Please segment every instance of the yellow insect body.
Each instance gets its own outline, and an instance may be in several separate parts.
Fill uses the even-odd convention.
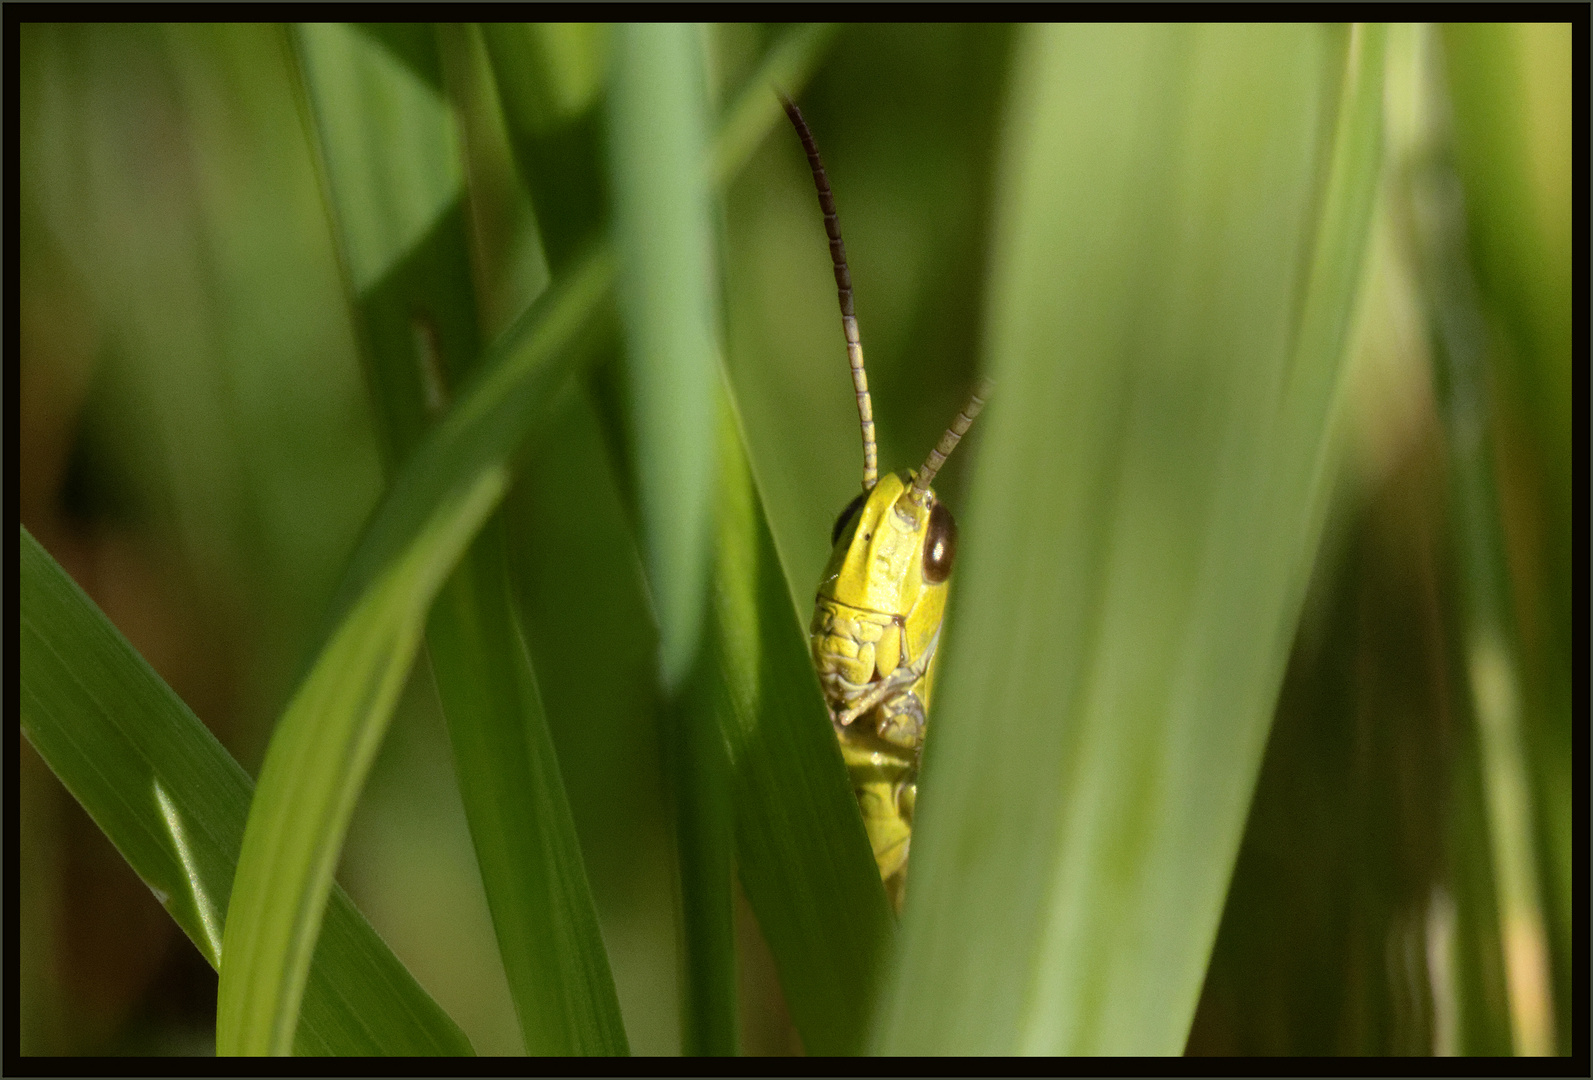
[[[926,579],[926,546],[931,540],[931,518],[950,523],[949,515],[936,514],[932,491],[923,506],[912,499],[911,475],[886,474],[845,521],[818,589],[810,639],[812,653],[881,875],[898,907],[904,881],[916,794],[916,785],[948,583]],[[953,538],[936,536],[944,552]]]
[[[949,580],[957,542],[952,514],[936,499],[930,483],[982,407],[982,384],[917,472],[878,475],[873,415],[848,269],[832,192],[812,136],[795,103],[781,99],[806,151],[829,241],[864,450],[863,491],[842,512],[832,537],[832,555],[819,586],[809,644],[880,873],[894,905],[899,911],[903,900],[920,759]]]

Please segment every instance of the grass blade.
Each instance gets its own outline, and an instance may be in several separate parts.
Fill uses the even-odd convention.
[[[434,672],[445,711],[467,813],[527,1051],[536,1054],[625,1054],[628,1048],[618,1000],[539,687],[512,599],[504,523],[494,514],[442,592],[429,622],[428,639]]]
[[[727,465],[735,527],[719,526],[721,559],[727,543],[746,554],[731,579],[717,562],[712,588],[716,596],[746,595],[750,602],[709,616],[704,679],[691,693],[708,695],[731,756],[736,853],[741,879],[774,950],[790,1007],[810,1051],[853,1052],[859,1050],[875,959],[888,942],[890,920],[806,653],[806,647],[757,497],[737,486],[748,478],[738,438],[732,440],[741,469]],[[795,27],[772,45],[754,76],[724,114],[711,158],[714,183],[721,187],[731,180],[769,129],[784,120],[772,87],[800,90],[831,35],[830,27]],[[557,96],[521,87],[512,59],[536,36],[529,31],[498,26],[487,35],[516,135],[521,163],[531,175],[534,199],[550,203],[566,178],[538,176],[535,159],[556,152],[572,119],[548,103]],[[611,447],[626,447],[627,433],[609,429],[605,438]],[[638,485],[633,476],[619,483],[634,493]],[[689,778],[675,786],[693,791],[698,784]]]
[[[1421,283],[1431,318],[1437,405],[1445,425],[1451,526],[1457,566],[1456,585],[1463,621],[1464,654],[1456,659],[1469,676],[1471,714],[1476,722],[1513,1046],[1518,1055],[1543,1056],[1554,1052],[1554,1007],[1535,833],[1534,793],[1525,753],[1519,632],[1515,624],[1489,424],[1483,420],[1497,410],[1487,368],[1487,325],[1469,254],[1464,202],[1451,146],[1442,122],[1431,116],[1403,177]],[[1428,89],[1435,97],[1442,93],[1441,83]]]
[[[936,730],[927,747],[900,961],[878,1019],[876,1046],[887,1053],[1177,1053],[1184,1047],[1321,525],[1327,436],[1380,161],[1382,32],[1368,29],[1089,27],[1034,29],[1022,46],[1010,124],[989,321],[989,369],[997,382],[975,471]]]
[[[1578,593],[1572,581],[1574,500],[1572,434],[1573,302],[1573,27],[1567,23],[1530,24],[1451,24],[1433,32],[1445,72],[1455,172],[1464,189],[1467,247],[1492,331],[1487,350],[1486,394],[1493,399],[1488,436],[1497,448],[1466,488],[1497,486],[1503,519],[1510,605],[1502,612],[1516,623],[1521,750],[1524,754],[1537,836],[1514,846],[1536,845],[1542,885],[1518,882],[1511,892],[1541,891],[1558,1053],[1571,1053],[1573,1032],[1574,820],[1573,606]],[[1518,929],[1508,979],[1530,983],[1531,947]],[[1464,587],[1479,592],[1484,579],[1475,575]],[[1528,468],[1503,463],[1524,458]]]
[[[880,961],[891,952],[894,925],[808,651],[803,621],[798,617],[749,464],[744,439],[726,389],[718,423],[721,467],[715,515],[716,549],[706,644],[708,694],[730,758],[737,862],[741,881],[773,954],[790,1012],[808,1053],[818,1055],[861,1053]]]
[[[223,943],[218,992],[217,1046],[219,1054],[290,1054],[302,995],[349,817],[417,650],[432,598],[508,485],[505,469],[486,470],[455,496],[440,503],[410,547],[386,568],[342,623],[289,704],[272,737],[244,833]]]
[[[243,868],[260,859],[260,868],[240,876],[229,911],[255,928],[246,935],[235,920],[228,923],[247,949],[227,951],[218,1019],[218,1047],[236,1052],[284,1052],[290,1047],[292,1012],[285,1006],[302,992],[303,969],[335,855],[357,788],[334,789],[362,774],[391,703],[380,700],[392,672],[405,670],[414,648],[407,619],[423,613],[440,580],[502,495],[508,459],[585,358],[574,345],[614,282],[614,263],[605,244],[573,258],[569,270],[489,349],[478,372],[462,386],[454,405],[425,435],[400,470],[363,534],[332,607],[335,630],[276,733],[262,779],[256,844],[246,835]],[[367,702],[358,725],[331,703],[337,691],[352,689],[363,676],[377,696]],[[307,778],[318,779],[322,793],[313,806],[300,799],[294,785]],[[278,842],[286,845],[281,871],[264,867]],[[316,729],[314,715],[325,707],[343,721]],[[340,654],[366,646],[359,670],[343,662]],[[299,759],[312,773],[297,773],[284,763]],[[291,820],[302,835],[277,834]],[[749,93],[766,93],[766,84],[756,79]]]
[[[526,1048],[533,1053],[625,1053],[626,1041],[608,963],[533,668],[515,616],[501,518],[495,513],[445,586],[427,624],[430,658],[450,737],[456,773],[509,986]],[[335,214],[374,400],[383,414],[390,462],[412,453],[422,431],[480,359],[478,311],[461,197],[422,198],[429,177],[458,175],[458,150],[443,84],[462,97],[462,65],[469,62],[465,34],[454,30],[446,59],[430,27],[403,42],[407,65],[366,55],[385,49],[346,27],[314,26],[299,31],[305,76],[320,133],[330,202],[336,207],[422,207],[435,215],[415,225],[352,210]],[[391,252],[390,262],[361,277],[356,256],[361,251]],[[326,58],[328,40],[348,43],[334,58],[347,64],[364,56],[361,79]],[[372,132],[381,135],[382,160],[358,152]],[[409,72],[436,72],[435,87]],[[454,111],[465,116],[470,103],[460,99]]]
[[[405,462],[367,526],[341,582],[333,610],[337,615],[347,610],[381,566],[405,546],[423,524],[424,510],[478,471],[508,460],[530,430],[544,418],[553,399],[590,356],[573,347],[604,306],[617,272],[610,247],[604,242],[588,246],[572,258],[569,267],[538,300],[495,340],[467,385],[460,387],[454,405]],[[774,77],[785,77],[788,88],[798,87],[814,64],[825,33],[797,29],[774,45],[763,65],[730,109],[712,150],[717,177],[733,177],[782,114],[770,90]]]
[[[666,689],[678,689],[697,652],[706,569],[715,438],[712,420],[718,333],[711,197],[707,172],[708,141],[701,33],[694,26],[653,24],[616,27],[610,110],[610,153],[615,201],[615,237],[621,256],[620,300],[626,329],[630,419],[645,558],[661,629],[661,669]]]
[[[226,914],[253,787],[248,775],[24,528],[20,548],[20,708],[23,733],[146,883],[212,966],[219,966]],[[294,1049],[309,1055],[470,1054],[470,1043],[380,940],[339,887],[334,887],[308,974]]]
[[[609,115],[610,184],[614,195],[614,235],[621,262],[619,292],[626,335],[625,366],[626,407],[643,557],[660,634],[659,678],[666,702],[662,715],[676,811],[686,969],[684,1048],[688,1054],[734,1054],[736,1049],[735,959],[732,928],[730,829],[722,747],[714,736],[712,715],[682,697],[700,642],[707,568],[715,441],[712,421],[718,331],[706,107],[700,28],[685,24],[620,25],[613,30]]]

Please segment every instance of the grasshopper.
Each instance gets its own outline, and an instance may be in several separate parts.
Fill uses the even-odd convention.
[[[781,101],[806,150],[829,242],[865,453],[861,492],[838,515],[832,533],[832,553],[818,587],[809,646],[881,877],[894,908],[901,911],[922,750],[949,582],[957,546],[957,528],[951,512],[937,498],[930,483],[983,406],[988,383],[981,383],[919,470],[879,475],[871,404],[848,267],[833,196],[814,139],[796,104],[782,94]]]

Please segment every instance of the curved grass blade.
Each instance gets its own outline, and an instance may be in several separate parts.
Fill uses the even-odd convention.
[[[707,699],[729,754],[738,873],[774,957],[790,1012],[808,1053],[817,1055],[860,1054],[882,959],[891,953],[895,927],[808,652],[806,639],[766,517],[725,378],[718,423],[720,473],[715,509],[716,559],[711,581],[704,670]]]
[[[20,710],[22,732],[149,887],[212,966],[219,966],[226,913],[253,788],[244,770],[24,528],[19,549]],[[381,941],[340,888],[333,889],[308,974],[294,1050],[306,1055],[470,1055],[468,1040]]]
[[[417,650],[431,600],[507,487],[507,471],[501,467],[482,472],[470,485],[439,504],[411,545],[381,573],[342,623],[289,703],[269,746],[243,838],[223,941],[217,1011],[217,1054],[290,1054],[300,1003],[335,866],[354,805]]]
[[[996,381],[974,477],[935,738],[928,741],[900,961],[877,1021],[876,1048],[888,1053],[1179,1053],[1187,1037],[1321,526],[1327,438],[1379,170],[1383,33],[1298,27],[1035,28],[1023,45],[1010,122],[993,273],[989,368]]]
[[[791,1013],[811,1053],[859,1052],[878,958],[887,953],[893,928],[807,654],[805,639],[733,423],[720,429],[720,476],[715,501],[717,551],[701,666],[695,674],[688,708],[710,708],[730,756],[736,856],[740,877],[772,947]],[[723,117],[711,159],[713,180],[723,187],[782,113],[772,87],[800,90],[833,32],[827,25],[792,29],[770,49],[758,71]],[[533,94],[516,104],[516,78],[500,69],[513,50],[514,34],[488,35],[509,113],[518,113],[517,140],[546,139],[546,103]],[[606,436],[610,446],[625,446],[626,434],[610,430]],[[536,156],[533,145],[521,147],[521,160]]]
[[[481,361],[478,372],[457,392],[455,404],[426,436],[400,470],[368,524],[341,582],[331,611],[340,618],[369,583],[379,567],[395,555],[420,528],[425,511],[455,485],[484,468],[506,461],[545,414],[552,400],[589,357],[572,347],[604,308],[616,275],[612,250],[605,240],[585,248],[547,291],[495,341]],[[794,90],[804,81],[829,34],[821,28],[805,28],[793,31],[772,47],[766,60],[730,109],[713,145],[714,177],[722,185],[737,173],[782,115],[770,88],[777,83]]]
[[[365,531],[332,605],[334,630],[294,703],[273,739],[268,758],[302,757],[315,768],[323,789],[290,816],[294,803],[286,797],[299,775],[285,766],[262,773],[258,857],[263,862],[282,844],[296,871],[278,879],[243,860],[229,915],[234,934],[252,947],[232,955],[222,973],[224,1009],[218,1017],[218,1046],[239,1052],[287,1051],[292,1012],[285,1004],[300,993],[312,928],[330,882],[330,863],[343,834],[337,818],[355,795],[324,789],[362,775],[361,754],[375,746],[388,712],[377,699],[365,702],[359,724],[335,723],[315,731],[310,717],[333,686],[352,686],[349,678],[336,679],[335,653],[362,643],[356,628],[363,622],[372,641],[383,636],[384,653],[364,656],[372,690],[381,691],[407,640],[398,640],[396,625],[379,628],[376,615],[384,605],[406,618],[417,610],[416,598],[396,596],[407,566],[410,589],[431,595],[434,573],[446,572],[441,549],[455,545],[453,559],[500,499],[508,460],[528,432],[544,418],[554,398],[586,357],[573,346],[602,304],[614,279],[614,262],[604,243],[575,258],[560,280],[498,339],[458,395],[455,404],[427,434],[399,471]],[[738,130],[749,155],[754,144],[749,126]],[[767,94],[766,82],[756,78],[747,94]],[[770,59],[792,65],[789,53],[777,49]],[[294,835],[272,833],[291,822]],[[237,929],[240,912],[251,929]],[[281,913],[303,914],[289,922]]]
[[[626,1037],[584,866],[533,669],[515,616],[502,520],[495,512],[443,589],[428,621],[427,638],[433,673],[449,731],[458,783],[525,1048],[534,1054],[625,1053]],[[403,461],[450,393],[480,359],[478,313],[463,200],[458,192],[427,198],[435,177],[458,177],[458,155],[448,103],[438,92],[444,84],[456,93],[455,113],[467,116],[461,67],[470,62],[468,31],[447,27],[447,57],[429,26],[404,44],[409,67],[398,67],[376,44],[341,26],[306,26],[299,31],[304,74],[321,138],[326,183],[346,267],[373,397],[383,415],[389,461]],[[392,258],[362,282],[355,256],[362,251],[392,251]],[[432,218],[407,227],[404,216],[371,214],[366,205],[428,211]],[[409,71],[437,71],[437,86],[418,82]],[[359,140],[379,132],[380,157]]]

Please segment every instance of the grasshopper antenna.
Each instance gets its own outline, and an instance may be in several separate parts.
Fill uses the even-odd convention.
[[[934,448],[915,477],[909,497],[915,505],[923,505],[934,477],[965,434],[983,407],[993,384],[987,379],[981,379],[967,402]]]
[[[863,488],[865,492],[873,488],[878,478],[876,437],[862,347],[853,306],[853,292],[832,191],[812,135],[797,105],[782,91],[777,91],[780,101],[803,143],[813,177],[829,243],[861,428],[864,454]]]

